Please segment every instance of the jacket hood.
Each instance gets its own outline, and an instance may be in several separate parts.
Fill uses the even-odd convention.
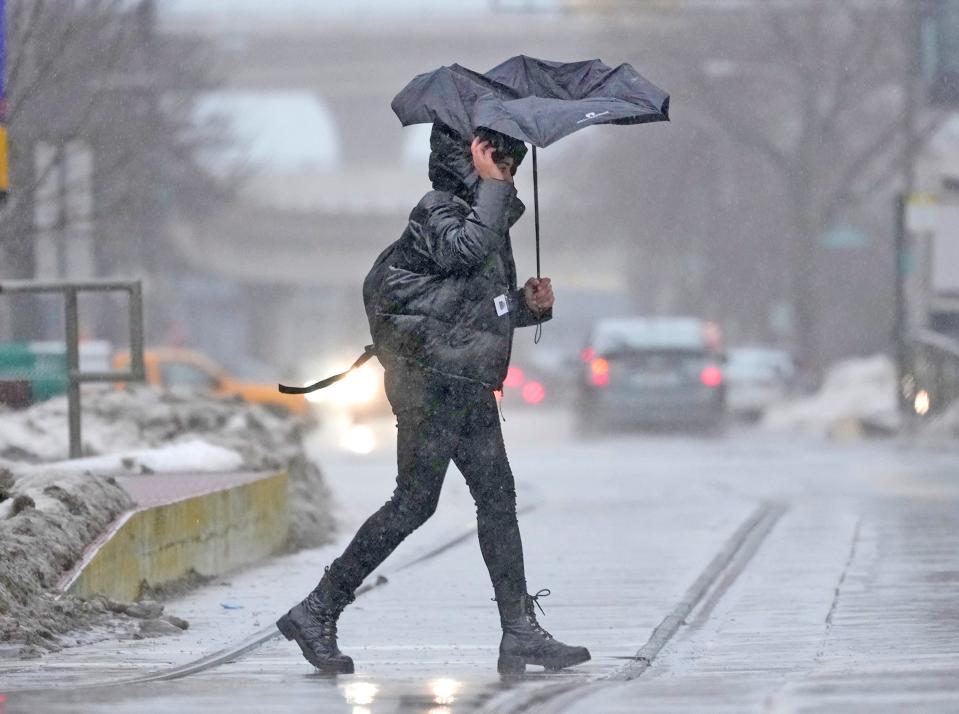
[[[439,122],[434,122],[430,137],[429,178],[434,189],[451,193],[472,205],[476,191],[481,180],[475,170],[469,143],[447,126]],[[525,206],[515,195],[510,205],[508,223],[510,227],[522,216],[525,210]]]
[[[470,204],[480,180],[474,169],[469,143],[444,124],[436,122],[433,126],[430,138],[429,178],[434,189],[452,193]]]

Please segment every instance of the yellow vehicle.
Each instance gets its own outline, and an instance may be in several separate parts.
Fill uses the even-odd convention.
[[[263,405],[274,411],[284,411],[297,415],[307,415],[311,411],[309,403],[302,395],[288,395],[279,393],[276,384],[260,384],[243,382],[233,377],[221,366],[204,355],[187,349],[168,348],[145,349],[144,362],[147,383],[155,386],[170,387],[189,387],[225,396],[239,395],[246,401]],[[127,370],[130,360],[129,353],[118,353],[113,360],[113,368],[117,370]]]

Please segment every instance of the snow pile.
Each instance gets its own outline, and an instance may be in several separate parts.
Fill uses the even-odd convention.
[[[123,636],[144,637],[182,629],[186,623],[170,616],[142,615],[137,608],[99,598],[85,602],[69,596],[53,599],[56,585],[90,543],[124,512],[134,507],[130,497],[108,474],[211,470],[286,470],[290,478],[291,548],[311,547],[329,542],[333,529],[329,492],[318,468],[306,457],[302,442],[307,420],[275,413],[237,398],[222,398],[185,391],[161,391],[139,385],[123,391],[104,386],[83,390],[83,459],[63,461],[68,452],[67,399],[56,398],[22,411],[0,410],[0,657],[37,655],[69,643],[61,634],[97,627],[100,635],[79,634],[83,637]]]
[[[60,648],[57,635],[105,619],[107,611],[101,602],[85,602],[68,597],[56,602],[51,595],[63,573],[80,557],[85,546],[103,531],[117,517],[133,505],[127,493],[110,479],[87,475],[53,477],[42,475],[16,477],[8,470],[0,468],[0,505],[7,517],[0,520],[0,656],[11,649],[20,657]]]
[[[136,473],[137,474],[189,472],[219,472],[240,470],[243,466],[243,458],[235,451],[217,446],[199,439],[191,440],[154,449],[145,449],[122,452],[115,454],[26,466],[20,469],[22,474],[39,473],[58,475],[93,473],[108,475]]]
[[[867,433],[889,433],[899,429],[901,422],[897,401],[897,379],[895,364],[883,354],[870,357],[844,360],[830,369],[820,390],[811,396],[772,406],[764,414],[762,426],[767,429],[779,431],[801,431],[819,436],[861,436]]]
[[[214,466],[231,470],[287,470],[290,480],[291,548],[315,547],[329,542],[334,525],[330,512],[330,493],[317,466],[307,458],[303,449],[303,435],[309,425],[304,419],[275,413],[262,406],[246,402],[239,397],[219,397],[186,390],[160,390],[136,384],[122,391],[103,385],[84,391],[82,429],[84,456],[105,457],[88,462],[90,471],[116,472],[117,460],[124,471],[207,470]],[[61,396],[19,412],[0,412],[0,459],[27,464],[46,464],[63,459],[68,452],[67,401]],[[50,466],[55,471],[72,470],[82,461]]]

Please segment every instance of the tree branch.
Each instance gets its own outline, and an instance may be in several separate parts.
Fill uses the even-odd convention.
[[[743,114],[738,114],[724,107],[721,102],[712,97],[706,108],[707,112],[713,114],[711,118],[718,127],[741,143],[758,150],[778,168],[788,171],[790,164],[790,157],[768,136],[753,128],[747,128],[742,125]],[[696,85],[703,96],[712,95],[713,91],[700,75],[693,74],[689,79],[691,83]]]
[[[847,8],[850,14],[850,21],[854,29],[837,62],[837,77],[831,92],[830,107],[824,116],[823,127],[824,133],[831,133],[844,109],[858,106],[858,97],[863,93],[851,91],[851,86],[862,86],[862,69],[878,54],[885,36],[882,30],[882,11],[875,9],[868,13],[868,22],[864,12],[859,8],[852,6]],[[852,81],[854,77],[859,81],[854,85]]]
[[[895,164],[900,161],[902,154],[898,146],[892,143],[880,156],[887,160],[876,169],[876,177],[864,187],[855,190],[854,184],[850,183],[838,187],[823,213],[832,221],[840,212],[845,205],[856,205],[868,199],[877,192],[886,189],[890,183],[901,177],[901,172],[894,169]],[[914,153],[952,117],[948,112],[941,112],[933,116],[919,129],[915,132],[910,143],[909,150]]]
[[[78,16],[74,11],[74,1],[69,4],[70,10],[68,14],[61,8],[57,8],[65,14],[61,25],[63,29],[58,37],[49,39],[43,37],[49,54],[44,64],[40,65],[31,83],[19,91],[11,83],[11,108],[9,119],[11,126],[33,95],[42,88],[54,86],[61,82],[68,83],[74,80],[66,72],[55,72],[69,66],[74,73],[82,76],[84,68],[98,65],[99,59],[99,45],[94,45],[95,52],[81,49],[78,54],[83,58],[89,58],[88,64],[77,63],[69,64],[64,61],[77,38],[86,37],[87,30],[100,28],[107,24],[112,14],[116,14],[117,0],[107,0],[104,8],[92,2],[93,8],[84,8],[88,11]],[[21,51],[26,57],[29,53],[25,44],[21,47]],[[117,30],[117,39],[123,36],[122,30]],[[64,75],[62,80],[57,79],[58,74]]]
[[[762,11],[765,22],[778,38],[780,46],[784,46],[796,67],[798,71],[803,71],[805,67],[805,58],[802,45],[787,28],[783,21],[788,11],[781,6],[777,6],[773,3],[766,2],[761,4]]]
[[[26,26],[21,35],[20,24],[20,14],[25,12],[25,3],[19,3],[14,6],[13,19],[10,29],[12,35],[21,37],[20,46],[20,51],[16,52],[16,60],[10,69],[6,84],[10,88],[17,86],[20,74],[27,59],[27,53],[21,50],[29,44],[38,25],[44,4],[44,0],[35,0],[32,6],[32,12],[28,18]]]

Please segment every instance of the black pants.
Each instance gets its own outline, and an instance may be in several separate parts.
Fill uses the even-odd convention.
[[[335,599],[348,598],[367,576],[389,556],[401,542],[434,513],[450,461],[454,462],[464,476],[476,505],[479,543],[497,598],[514,598],[526,593],[526,586],[522,546],[517,519],[514,480],[506,455],[495,398],[492,391],[448,385],[418,386],[414,395],[397,387],[397,376],[387,373],[387,392],[397,417],[398,438],[397,451],[398,476],[392,497],[362,525],[343,554],[331,564],[318,589],[334,595]]]

